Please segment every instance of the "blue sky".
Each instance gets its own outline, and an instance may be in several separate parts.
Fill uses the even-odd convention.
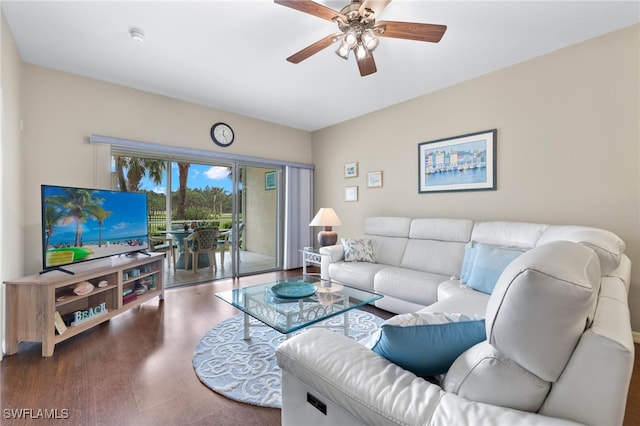
[[[189,169],[187,184],[188,187],[193,189],[198,188],[205,188],[206,186],[223,188],[226,192],[231,193],[232,187],[232,183],[231,178],[227,176],[229,168],[217,166],[194,164],[192,163]],[[146,177],[141,182],[140,186],[142,190],[150,190],[159,193],[165,193],[165,189],[167,184],[165,177],[160,185],[156,185]],[[176,191],[179,185],[178,170],[177,163],[172,162],[172,191]]]

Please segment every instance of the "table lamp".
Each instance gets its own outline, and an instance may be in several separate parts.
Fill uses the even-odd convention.
[[[319,246],[327,246],[336,244],[338,236],[336,232],[332,230],[332,226],[342,226],[341,222],[334,210],[331,208],[321,208],[310,223],[309,226],[321,226],[325,228],[317,234],[317,239]]]

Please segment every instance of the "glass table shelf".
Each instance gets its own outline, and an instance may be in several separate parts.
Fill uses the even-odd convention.
[[[337,315],[344,314],[345,335],[348,329],[348,311],[373,302],[383,297],[379,294],[346,286],[327,280],[322,280],[318,276],[302,275],[264,284],[216,293],[216,296],[245,313],[244,330],[244,338],[249,340],[250,334],[249,316],[274,329],[281,333],[288,335],[296,331]],[[277,296],[272,289],[276,284],[280,287],[289,283],[307,283],[316,287],[315,293],[307,297],[295,298],[282,298]]]

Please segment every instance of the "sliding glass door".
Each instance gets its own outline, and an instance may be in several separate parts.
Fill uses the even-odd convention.
[[[232,163],[206,163],[184,159],[170,159],[170,194],[169,207],[171,214],[167,226],[175,243],[177,262],[173,277],[174,285],[190,284],[235,276],[226,238],[231,231],[233,222]],[[191,251],[194,247],[192,234],[197,228],[215,227],[219,233],[213,254],[198,254],[198,268],[193,271],[193,255]]]
[[[191,159],[163,158],[152,158],[148,156],[114,153],[112,164],[113,187],[121,190],[147,192],[149,200],[149,233],[156,238],[171,238],[175,260],[175,268],[168,261],[166,273],[167,287],[184,285],[280,269],[282,256],[280,179],[282,174],[279,168],[231,161],[227,162],[204,162]],[[197,227],[216,227],[219,231],[216,250],[211,258],[208,254],[198,256],[198,269],[193,271],[189,237]],[[166,245],[158,244],[166,250]]]
[[[236,170],[237,189],[234,193],[234,213],[238,219],[234,223],[233,235],[237,235],[232,248],[234,255],[234,261],[239,275],[243,275],[272,270],[281,269],[281,259],[282,245],[280,219],[281,215],[280,181],[281,173],[279,169],[238,163]]]

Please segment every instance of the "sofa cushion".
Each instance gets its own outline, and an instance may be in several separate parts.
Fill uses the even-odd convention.
[[[527,249],[535,247],[542,234],[548,229],[549,225],[529,223],[495,221],[493,222],[475,222],[471,237],[472,241],[501,246],[507,246],[518,247]]]
[[[434,303],[437,299],[437,292],[438,286],[449,278],[448,276],[401,268],[393,267],[386,267],[379,270],[374,277],[374,290],[379,293],[405,300],[411,301],[417,304],[424,306]]]
[[[341,238],[341,242],[344,250],[344,260],[347,262],[366,262],[375,263],[375,258],[373,252],[373,245],[371,240],[367,239],[357,239]]]
[[[626,246],[624,242],[615,234],[609,231],[601,229],[579,226],[551,226],[543,234],[538,242],[538,246],[552,241],[563,240],[570,241],[582,244],[594,250],[600,260],[602,277],[607,275],[617,268],[620,262]]]
[[[484,341],[470,348],[457,358],[450,368],[441,384],[444,390],[458,395],[472,401],[487,403],[527,411],[536,412],[542,405],[551,387],[550,383],[543,380],[526,370]]]
[[[430,218],[412,219],[410,229],[409,238],[414,239],[423,239],[467,243],[470,239],[473,226],[473,221],[466,219]]]
[[[404,255],[400,264],[401,267],[411,269],[445,275],[449,277],[459,273],[464,257],[464,249],[465,243],[433,240],[409,239]]]
[[[423,304],[418,304],[408,300],[395,297],[387,295],[383,295],[385,296],[375,301],[375,306],[380,309],[387,311],[391,313],[400,314],[416,312],[424,308],[426,306]],[[484,316],[484,311],[482,313]]]
[[[374,257],[377,263],[393,266],[399,266],[406,249],[409,238],[379,236],[367,234],[363,237],[368,239],[372,242]]]
[[[345,262],[341,261],[336,263],[330,264],[328,269],[330,277],[334,280],[352,287],[363,289],[369,291],[373,291],[374,287],[374,277],[376,273],[387,266],[382,264],[363,262]]]
[[[408,238],[412,219],[407,217],[369,217],[364,219],[364,233],[368,235],[373,235],[391,237]]]
[[[430,305],[420,309],[420,311],[437,312],[457,312],[469,315],[485,315],[488,302],[490,296],[486,294],[474,290],[464,285],[458,280],[451,279],[442,283],[438,288],[437,295],[438,301]]]
[[[375,334],[367,341],[366,346],[387,359],[419,376],[425,377],[438,375],[446,372],[458,356],[472,346],[486,339],[484,319],[478,316],[469,316],[457,313],[444,313],[421,312],[398,315],[387,320]]]
[[[472,263],[469,268],[470,269],[467,280],[463,282],[473,289],[488,294],[492,293],[498,279],[505,268],[509,264],[524,251],[514,248],[495,246],[479,243],[472,248],[473,254],[471,255]]]
[[[473,222],[466,219],[453,219],[424,218],[420,219],[414,219],[411,223],[409,238],[400,266],[404,268],[412,269],[450,276],[458,274],[462,263],[464,252],[464,244],[469,241]]]
[[[510,263],[501,276],[489,300],[486,317],[487,334],[489,342],[502,353],[545,381],[554,382],[559,377],[585,328],[588,317],[596,302],[600,279],[600,263],[593,250],[579,244],[566,241],[554,241],[527,251]]]

